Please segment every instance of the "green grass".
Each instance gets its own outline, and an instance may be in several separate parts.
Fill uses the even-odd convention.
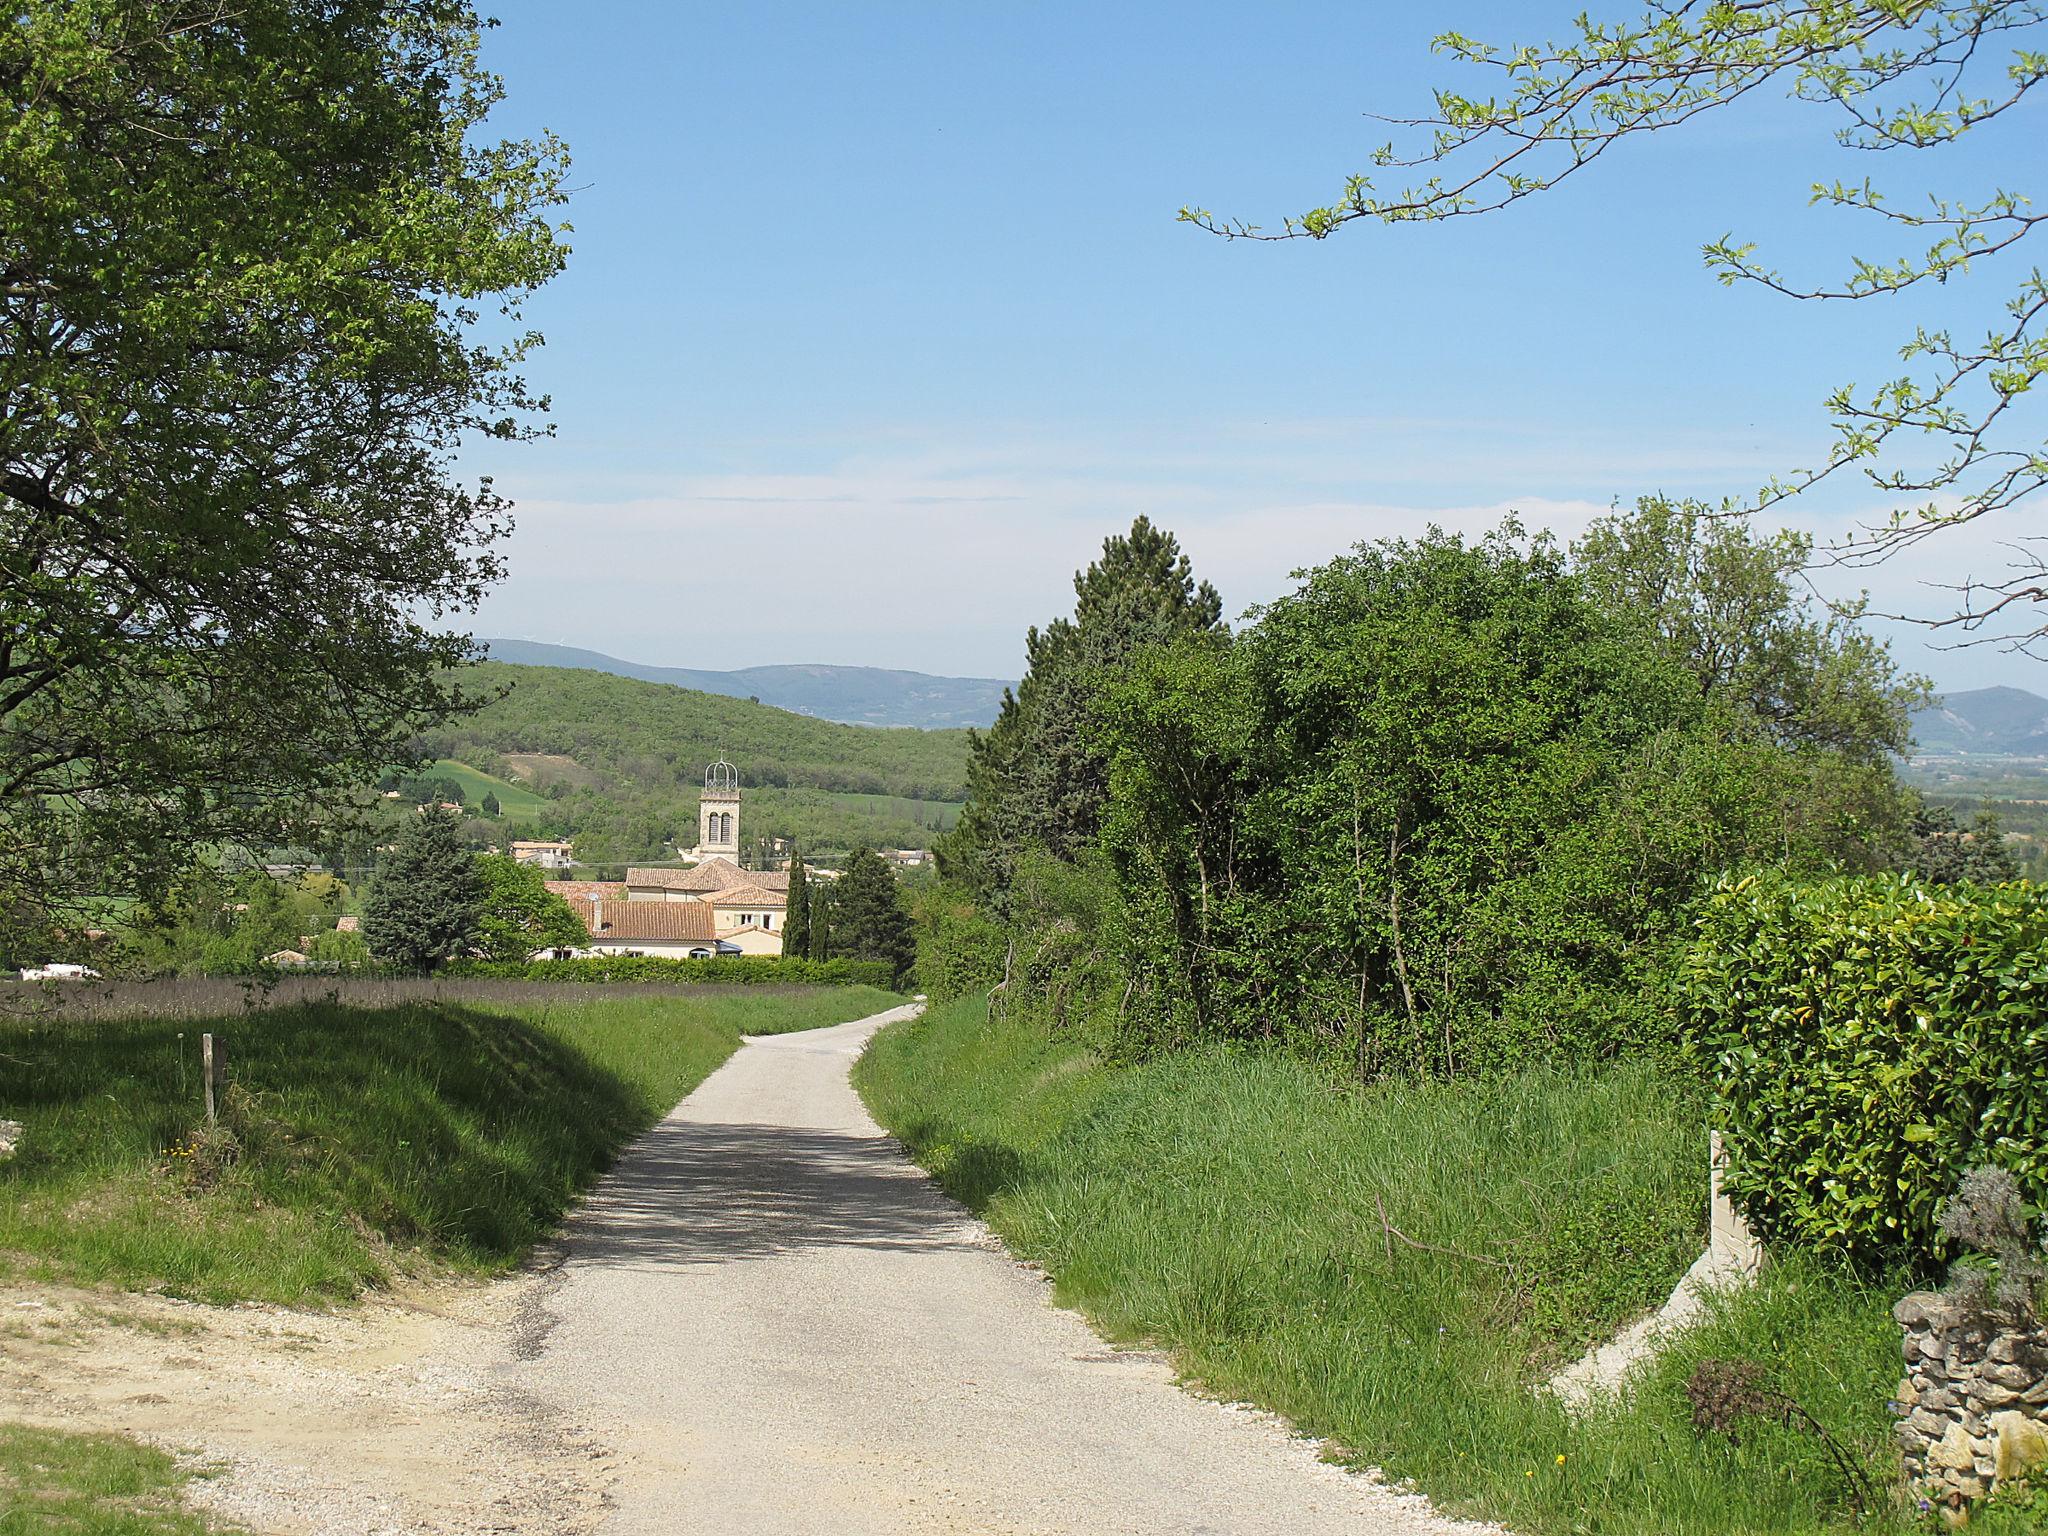
[[[0,1424],[0,1536],[204,1536],[218,1528],[182,1508],[178,1490],[188,1480],[167,1454],[117,1437],[65,1433]]]
[[[515,1264],[633,1137],[660,1117],[736,1048],[741,1033],[814,1027],[866,1016],[898,1000],[865,988],[750,989],[514,988],[450,984],[438,994],[361,1006],[319,1001],[215,1019],[175,1016],[0,1018],[0,1116],[26,1123],[20,1153],[0,1168],[0,1273],[168,1291],[213,1302],[339,1300],[418,1267],[487,1273]],[[202,1030],[222,1036],[230,1063],[229,1142],[203,1133],[197,1051]]]
[[[954,1193],[1053,1276],[1058,1294],[1113,1338],[1167,1345],[1190,1381],[1221,1396],[1262,1403],[1457,1511],[1500,1519],[1516,1530],[1570,1532],[1800,1532],[1849,1524],[1846,1490],[1811,1434],[1757,1423],[1735,1445],[1695,1437],[1681,1386],[1693,1365],[1710,1354],[1755,1357],[1886,1481],[1895,1475],[1886,1405],[1900,1370],[1891,1289],[1788,1260],[1667,1355],[1630,1403],[1576,1422],[1532,1388],[1563,1360],[1664,1296],[1703,1242],[1705,1112],[1696,1091],[1637,1066],[1577,1078],[1540,1072],[1494,1083],[1338,1089],[1281,1055],[1217,1052],[1114,1068],[1025,1024],[993,1022],[971,1001],[883,1031],[856,1070],[856,1081],[879,1119]]]
[[[421,777],[442,777],[453,781],[460,787],[467,807],[473,812],[479,807],[486,792],[495,795],[500,804],[502,815],[509,820],[528,820],[550,804],[543,796],[514,782],[492,776],[455,759],[436,759],[421,771]]]

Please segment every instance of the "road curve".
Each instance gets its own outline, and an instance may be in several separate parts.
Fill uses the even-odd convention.
[[[1052,1306],[1044,1279],[1010,1259],[983,1227],[942,1196],[870,1119],[848,1082],[849,1067],[873,1032],[905,1009],[831,1028],[752,1040],[628,1153],[567,1229],[561,1266],[530,1307],[509,1383],[570,1415],[618,1456],[606,1531],[624,1536],[898,1536],[899,1532],[985,1535],[1302,1536],[1478,1532],[1433,1514],[1426,1504],[1328,1466],[1266,1419],[1183,1393],[1158,1357],[1109,1349],[1075,1314]]]

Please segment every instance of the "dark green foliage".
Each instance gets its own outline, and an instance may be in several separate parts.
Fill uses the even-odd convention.
[[[1980,811],[1969,829],[1961,828],[1951,807],[1942,804],[1924,803],[1915,809],[1909,827],[1909,844],[1901,867],[1925,880],[1942,883],[1966,880],[1981,883],[2009,881],[2019,877],[2017,864],[2002,835],[1998,815],[1988,810]]]
[[[908,973],[915,954],[915,941],[910,928],[910,919],[894,871],[874,850],[859,849],[848,858],[833,890],[830,946],[833,956],[885,963],[898,981]]]
[[[788,884],[785,899],[785,912],[782,943],[784,956],[808,957],[810,948],[811,916],[807,872],[799,849],[792,848]]]
[[[807,906],[808,956],[813,963],[825,964],[832,956],[832,888],[822,882],[811,887]]]
[[[1220,598],[1207,582],[1197,584],[1174,536],[1140,516],[1127,534],[1106,539],[1100,559],[1075,576],[1075,613],[1027,634],[1027,672],[1014,693],[1006,693],[999,719],[986,734],[972,734],[968,767],[969,810],[937,848],[946,874],[982,898],[1002,906],[1018,858],[1030,847],[1071,858],[1094,838],[1108,792],[1107,759],[1088,729],[1094,702],[1117,668],[1143,647],[1222,630]]]
[[[455,961],[442,972],[447,976],[589,984],[629,982],[740,985],[816,985],[861,986],[889,990],[897,979],[890,964],[841,957],[825,961],[786,954],[780,957],[696,959],[649,956],[596,956],[565,960],[540,960],[525,962]]]
[[[2035,1205],[2048,1197],[2048,893],[2026,884],[1940,886],[1896,874],[1799,882],[1771,871],[1725,882],[1705,901],[1681,974],[1681,1004],[1690,1041],[1719,1089],[1729,1192],[1769,1241],[1923,1262],[1938,1252],[1937,1214],[1966,1170],[1983,1163],[2008,1169]]]
[[[275,845],[307,834],[407,749],[418,728],[463,707],[444,672],[469,650],[451,626],[500,574],[506,503],[453,475],[458,442],[530,436],[536,407],[516,371],[538,339],[519,319],[520,302],[561,268],[562,146],[496,141],[483,124],[504,91],[477,59],[480,19],[464,0],[249,0],[226,8],[184,0],[22,0],[0,30],[0,115],[8,123],[0,206],[0,594],[7,638],[0,665],[0,906],[66,904],[86,895],[152,893],[202,847]]]
[[[542,870],[501,855],[485,855],[474,861],[481,894],[476,927],[482,953],[488,960],[524,961],[542,949],[576,949],[588,942],[589,934],[582,920],[562,897],[548,890]]]
[[[457,817],[428,807],[402,826],[394,849],[380,865],[367,896],[362,928],[371,950],[379,958],[409,970],[426,970],[468,952],[478,938],[484,887],[474,856],[460,841]]]
[[[487,790],[483,796],[479,808],[483,816],[490,818],[498,818],[502,812],[502,806],[495,793]]]

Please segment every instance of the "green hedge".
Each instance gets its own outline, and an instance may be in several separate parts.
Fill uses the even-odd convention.
[[[699,960],[644,956],[601,956],[575,959],[516,962],[455,961],[439,973],[447,976],[536,981],[615,983],[620,982],[704,983],[738,984],[789,983],[871,986],[888,992],[897,989],[894,970],[887,962],[835,959],[822,962],[786,957],[731,958]]]
[[[1936,1210],[1967,1169],[1990,1162],[2012,1170],[2035,1205],[2048,1201],[2048,893],[2028,883],[1939,885],[1896,874],[1800,882],[1769,873],[1724,881],[1705,902],[1680,981],[1681,1011],[1715,1084],[1728,1165],[1726,1188],[1765,1238],[1874,1258],[1926,1259],[1938,1254]]]

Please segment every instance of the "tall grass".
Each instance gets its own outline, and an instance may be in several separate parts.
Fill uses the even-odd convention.
[[[1695,1089],[1636,1066],[1584,1077],[1538,1072],[1490,1083],[1337,1089],[1283,1056],[1217,1052],[1113,1069],[1023,1023],[991,1021],[971,1002],[883,1031],[856,1071],[869,1105],[944,1185],[1053,1276],[1059,1294],[1114,1338],[1160,1342],[1205,1390],[1267,1405],[1448,1505],[1536,1532],[1805,1532],[1850,1523],[1848,1491],[1811,1433],[1759,1421],[1734,1443],[1695,1436],[1682,1383],[1701,1357],[1736,1354],[1758,1359],[1885,1482],[1895,1471],[1886,1404],[1899,1369],[1890,1290],[1788,1260],[1668,1355],[1628,1402],[1576,1421],[1535,1387],[1563,1360],[1663,1298],[1702,1246],[1706,1181],[1703,1106]]]
[[[741,1033],[813,1027],[865,1016],[896,1001],[870,989],[513,988],[463,984],[358,1004],[311,1000],[219,1018],[181,1012],[0,1017],[0,1116],[26,1123],[20,1153],[0,1167],[0,1272],[167,1290],[212,1301],[338,1299],[422,1265],[485,1273],[516,1263],[633,1136],[657,1119],[736,1049]],[[198,1047],[203,1030],[225,1042],[231,1085],[220,1131],[203,1128]]]

